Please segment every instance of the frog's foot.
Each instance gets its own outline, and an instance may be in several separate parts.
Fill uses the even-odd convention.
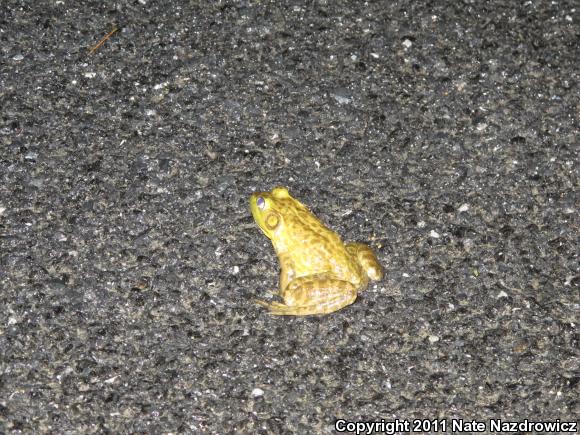
[[[284,314],[291,315],[291,313],[287,313],[286,310],[288,308],[293,308],[279,302],[268,302],[263,300],[255,299],[254,301],[259,305],[264,306],[262,307],[268,308],[271,314],[284,315]]]
[[[259,304],[269,309],[270,313],[276,315],[292,315],[296,316],[318,314],[326,314],[334,312],[354,302],[357,295],[357,288],[350,282],[333,279],[312,279],[307,277],[303,277],[293,281],[284,292],[284,303],[275,302],[255,301]]]
[[[347,250],[353,257],[357,259],[365,273],[371,280],[376,281],[381,280],[383,276],[383,270],[374,253],[370,247],[361,243],[349,243],[345,245]]]
[[[265,307],[269,307],[272,304],[280,304],[277,302],[270,302],[263,300],[257,299],[253,299],[255,303]],[[280,293],[279,290],[269,290],[265,292],[265,296],[272,298],[279,297],[280,297]]]

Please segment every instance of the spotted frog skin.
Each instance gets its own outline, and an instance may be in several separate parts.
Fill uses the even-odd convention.
[[[339,235],[328,228],[310,212],[308,208],[291,196],[285,187],[276,187],[270,192],[257,192],[250,196],[250,208],[255,221],[267,237],[271,239],[281,267],[279,290],[278,294],[285,303],[276,302],[256,301],[261,305],[268,308],[273,315],[306,315],[331,313],[351,304],[355,301],[358,292],[366,288],[369,280],[380,280],[383,275],[382,268],[372,250],[366,245],[359,243],[343,243]]]

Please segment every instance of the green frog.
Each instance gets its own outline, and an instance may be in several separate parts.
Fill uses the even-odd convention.
[[[331,313],[351,304],[355,301],[358,292],[366,288],[370,280],[377,281],[383,278],[383,270],[371,248],[363,243],[344,243],[338,234],[327,227],[311,213],[306,206],[291,196],[286,187],[276,187],[270,192],[257,192],[250,196],[250,208],[255,221],[266,236],[271,240],[280,263],[281,268],[279,290],[278,294],[284,302],[269,302],[258,300],[257,303],[269,309],[270,313],[277,315],[292,315],[296,316]]]

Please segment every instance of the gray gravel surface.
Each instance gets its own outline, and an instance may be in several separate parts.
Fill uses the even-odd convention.
[[[577,1],[395,2],[140,1],[3,1],[0,13],[0,433],[331,433],[336,419],[355,421],[431,418],[517,421],[576,420],[578,416],[579,229],[578,212],[579,17]],[[344,238],[372,244],[385,268],[386,278],[360,295],[356,303],[331,316],[272,317],[252,301],[278,285],[278,262],[270,244],[252,220],[247,206],[250,193],[283,184]],[[87,51],[115,26],[121,29],[92,54]]]

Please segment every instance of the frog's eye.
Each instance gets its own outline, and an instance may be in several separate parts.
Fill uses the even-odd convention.
[[[264,198],[262,197],[257,197],[256,202],[257,207],[261,210],[263,210],[264,209],[266,204]]]

